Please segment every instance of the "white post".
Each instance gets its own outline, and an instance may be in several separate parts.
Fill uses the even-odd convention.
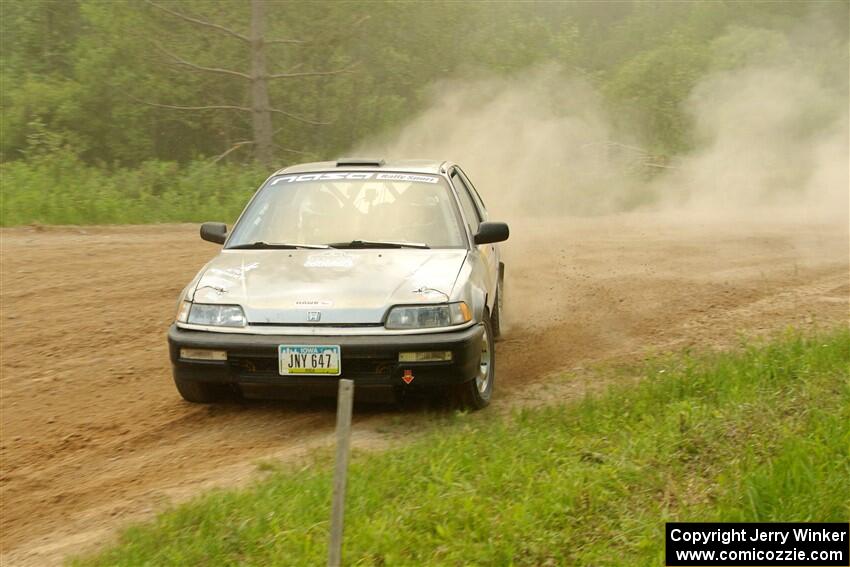
[[[354,385],[352,380],[341,379],[339,383],[337,407],[336,434],[336,459],[333,484],[333,493],[328,560],[328,567],[339,567],[341,562],[344,520],[344,506],[348,465],[349,459],[353,395]]]

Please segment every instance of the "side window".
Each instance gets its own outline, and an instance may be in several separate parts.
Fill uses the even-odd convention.
[[[486,207],[477,190],[471,182],[466,174],[458,167],[456,170],[461,176],[465,184],[470,190],[471,195],[480,213],[481,220],[487,220],[487,214]]]
[[[451,174],[451,181],[457,191],[462,208],[472,234],[476,234],[481,220],[472,199],[468,188],[461,177],[455,169]]]

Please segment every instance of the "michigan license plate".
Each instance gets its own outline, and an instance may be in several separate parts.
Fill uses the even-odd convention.
[[[335,345],[279,345],[279,374],[284,376],[303,375],[320,375],[337,376],[341,375],[340,352],[340,347]]]

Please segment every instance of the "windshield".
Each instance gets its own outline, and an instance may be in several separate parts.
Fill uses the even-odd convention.
[[[437,175],[369,172],[360,171],[285,175],[272,178],[251,203],[235,227],[227,248],[284,244],[293,246],[306,245],[363,246],[380,247],[386,242],[386,247],[409,243],[435,248],[452,248],[465,247],[465,238],[452,194],[444,179]]]

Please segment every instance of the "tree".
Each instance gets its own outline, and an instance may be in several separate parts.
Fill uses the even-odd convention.
[[[213,110],[237,111],[251,113],[253,139],[238,142],[219,156],[219,159],[233,151],[246,145],[253,145],[256,159],[265,166],[272,166],[274,161],[274,135],[272,115],[276,114],[292,120],[317,125],[326,123],[270,106],[268,81],[336,75],[350,71],[350,67],[335,70],[303,71],[298,66],[285,72],[270,74],[267,69],[267,45],[284,44],[305,48],[308,42],[298,39],[265,39],[265,0],[251,0],[251,10],[250,33],[246,35],[231,28],[180,12],[152,1],[146,0],[148,4],[165,14],[190,23],[200,28],[208,29],[237,39],[250,49],[250,71],[199,65],[185,59],[157,44],[156,49],[167,57],[172,64],[200,72],[235,78],[248,82],[250,106],[235,104],[203,104],[192,106],[145,102],[150,105],[163,108],[194,111]]]

